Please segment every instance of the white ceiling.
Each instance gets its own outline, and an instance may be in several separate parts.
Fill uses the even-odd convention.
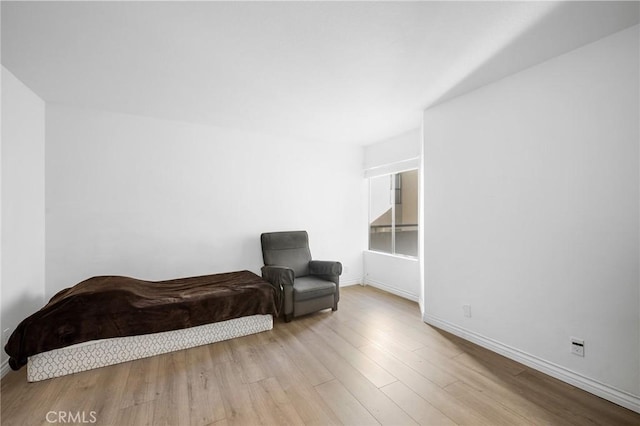
[[[47,102],[264,132],[307,139],[364,144],[374,142],[418,126],[422,109],[468,91],[640,22],[639,2],[179,2],[2,2],[2,64]]]

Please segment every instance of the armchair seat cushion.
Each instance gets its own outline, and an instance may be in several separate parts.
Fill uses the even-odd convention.
[[[336,284],[330,281],[327,281],[313,276],[296,277],[295,279],[293,287],[293,297],[295,301],[300,301],[312,299],[328,295],[333,295],[336,291]]]

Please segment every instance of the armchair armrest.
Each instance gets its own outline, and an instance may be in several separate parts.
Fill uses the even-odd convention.
[[[293,269],[287,267],[281,266],[263,266],[261,269],[262,277],[273,285],[280,289],[282,289],[286,285],[291,285],[292,287],[295,277]]]
[[[336,284],[336,289],[334,297],[334,304],[333,311],[337,310],[337,305],[340,297],[339,278],[343,271],[342,264],[336,261],[325,261],[311,260],[309,263],[309,273],[326,280],[331,281]]]
[[[263,279],[267,281],[276,288],[278,309],[286,315],[293,313],[293,285],[295,277],[293,269],[282,266],[263,266],[261,269]]]
[[[337,276],[341,275],[342,271],[342,263],[335,261],[325,261],[313,260],[309,262],[309,271],[311,275],[332,276]]]

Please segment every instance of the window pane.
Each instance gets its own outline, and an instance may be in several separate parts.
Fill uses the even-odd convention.
[[[392,253],[392,201],[391,182],[392,176],[389,175],[385,176],[375,177],[370,179],[370,201],[369,248],[371,250],[380,251],[388,253]]]
[[[398,254],[413,256],[418,256],[418,170],[412,170],[395,175],[395,220],[395,252]]]

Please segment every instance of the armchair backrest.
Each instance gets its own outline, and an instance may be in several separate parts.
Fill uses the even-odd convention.
[[[295,277],[305,276],[309,274],[309,263],[311,260],[311,255],[308,242],[308,235],[306,231],[292,231],[288,232],[283,232],[263,233],[261,236],[261,241],[264,264],[268,266],[285,266],[294,270]]]

